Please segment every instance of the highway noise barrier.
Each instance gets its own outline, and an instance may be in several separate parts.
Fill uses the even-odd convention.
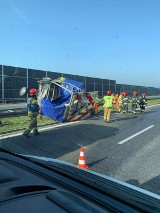
[[[84,147],[81,147],[80,152],[79,162],[77,166],[77,167],[85,169],[90,169],[86,164],[85,160],[84,151]]]

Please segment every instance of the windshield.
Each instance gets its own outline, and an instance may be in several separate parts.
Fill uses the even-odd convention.
[[[0,137],[1,147],[9,151],[23,155],[46,159],[50,158],[67,162],[72,164],[79,168],[96,172],[155,193],[160,195],[159,174],[160,127],[159,123],[160,111],[160,86],[159,82],[160,76],[160,66],[159,62],[160,54],[159,1],[152,1],[100,0],[83,0],[79,1],[67,0],[45,0],[33,1],[10,0],[1,2],[0,23],[1,23],[0,58]]]

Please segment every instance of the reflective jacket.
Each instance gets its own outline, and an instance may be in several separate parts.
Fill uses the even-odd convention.
[[[112,108],[113,96],[105,96],[103,97],[104,103],[103,107],[108,107]]]
[[[98,103],[96,104],[100,103],[101,99],[100,100],[97,96],[95,99],[95,103]]]
[[[147,105],[147,99],[145,97],[141,97],[139,100],[139,104],[140,106],[144,106]]]
[[[119,104],[122,104],[122,97],[124,96],[120,95],[118,99]]]
[[[39,110],[39,106],[37,100],[37,98],[35,97],[30,97],[32,98],[28,98],[27,103],[28,114],[38,114]]]
[[[134,105],[138,103],[139,101],[138,97],[137,96],[133,96],[132,95],[131,100],[132,105]]]
[[[123,105],[127,105],[129,101],[129,98],[127,96],[123,96],[122,99],[122,103]]]

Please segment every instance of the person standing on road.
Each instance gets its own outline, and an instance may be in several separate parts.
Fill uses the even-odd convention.
[[[137,104],[139,103],[139,100],[137,96],[137,91],[135,91],[134,90],[133,95],[131,98],[131,104],[132,110],[132,114],[135,115],[136,113]]]
[[[141,114],[144,114],[145,112],[145,108],[147,104],[147,101],[145,93],[142,93],[142,94],[139,100],[140,110],[141,108]]]
[[[103,100],[104,104],[103,106],[104,108],[104,120],[105,122],[109,122],[110,120],[111,113],[113,104],[113,96],[110,94],[112,94],[111,90],[107,90],[109,91],[106,91],[106,96],[104,96],[102,100]]]
[[[95,114],[98,114],[98,110],[100,101],[101,101],[98,96],[98,92],[95,92],[95,96],[94,105],[94,110]]]
[[[25,137],[30,138],[29,134],[33,129],[34,135],[39,135],[40,133],[38,132],[37,121],[37,117],[39,113],[39,106],[37,100],[37,90],[34,88],[32,88],[29,93],[30,93],[31,98],[30,96],[30,98],[28,98],[27,105],[28,112],[28,116],[30,119],[29,125],[28,127],[23,134]]]
[[[119,101],[118,103],[119,95],[117,93],[114,97],[114,103],[117,110],[119,111]]]
[[[127,95],[127,92],[123,92],[122,95],[123,95],[122,100],[123,112],[125,115],[126,111],[128,114],[128,105],[129,99]]]
[[[123,95],[122,97],[122,92],[121,92],[118,98],[119,110],[120,113],[122,110],[122,99]]]

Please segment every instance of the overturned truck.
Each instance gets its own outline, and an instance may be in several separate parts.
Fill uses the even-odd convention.
[[[38,81],[38,86],[39,86],[37,95],[38,103],[40,107],[42,114],[43,115],[51,119],[61,123],[66,122],[80,120],[84,119],[91,114],[93,110],[94,100],[94,92],[85,92],[84,89],[84,83],[79,82],[66,78],[60,77],[60,78],[53,80],[49,78],[43,78],[42,80]]]
[[[38,98],[38,102],[41,109],[43,115],[48,117],[59,122],[73,121],[77,120],[81,120],[85,118],[90,115],[93,109],[94,99],[94,92],[89,93],[85,92],[84,91],[84,83],[79,82],[66,78],[61,77],[57,79],[53,80],[49,78],[44,78],[38,82],[39,86],[37,98]]]

